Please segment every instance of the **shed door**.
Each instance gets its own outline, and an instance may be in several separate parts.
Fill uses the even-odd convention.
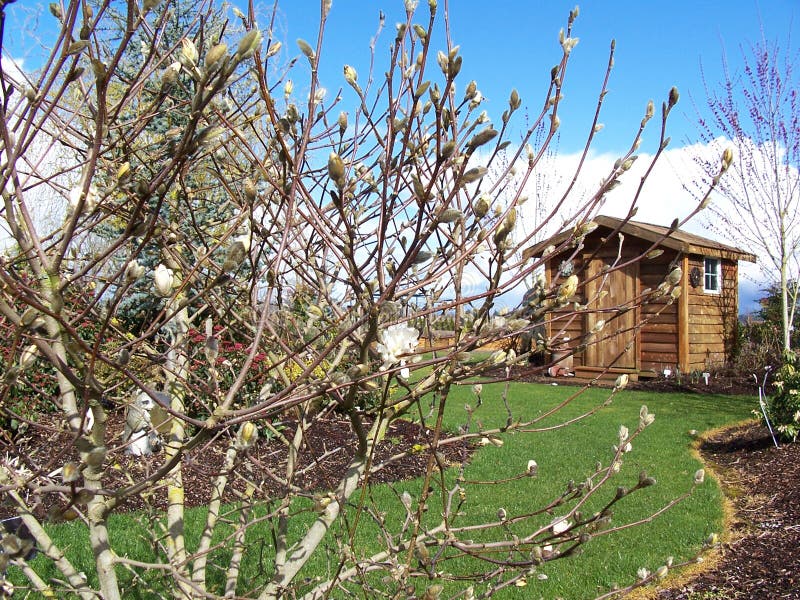
[[[633,306],[637,287],[638,264],[633,264],[597,277],[586,284],[587,300],[591,312],[587,313],[587,331],[591,332],[598,320],[605,319],[605,326],[597,337],[599,341],[588,346],[586,352],[586,366],[624,368],[636,368],[637,351],[635,337],[636,311],[634,307],[625,311],[624,306]],[[590,277],[596,275],[609,262],[604,259],[593,259],[590,265]],[[630,343],[630,347],[625,353],[625,348]]]

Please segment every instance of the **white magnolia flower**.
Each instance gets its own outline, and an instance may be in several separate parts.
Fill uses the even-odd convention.
[[[327,93],[326,88],[318,87],[315,91],[313,97],[313,103],[317,104],[321,103],[325,97]]]
[[[413,352],[419,342],[419,333],[417,329],[401,323],[390,326],[381,331],[379,337],[380,341],[377,345],[377,350],[383,361],[383,367],[384,369],[398,363],[403,367],[406,361],[400,356]],[[402,377],[407,378],[410,374],[408,368],[403,368],[400,373]]]
[[[617,377],[614,388],[616,391],[624,389],[627,385],[629,381],[629,376],[624,373]]]
[[[505,329],[508,323],[506,318],[498,315],[494,317],[491,321],[491,327],[494,329]]]
[[[9,471],[13,472],[17,476],[23,478],[27,478],[32,476],[32,472],[27,467],[21,460],[19,456],[14,456],[6,452],[5,457],[0,463],[0,465]]]
[[[145,270],[144,266],[140,265],[136,258],[127,263],[124,273],[125,278],[127,282],[133,282],[139,278],[143,275]]]
[[[552,523],[551,528],[552,532],[557,535],[566,531],[571,527],[571,523],[567,519],[560,518]]]
[[[171,294],[174,282],[174,272],[163,264],[159,264],[154,271],[154,281],[156,293],[162,297],[166,297]]]
[[[477,90],[476,90],[475,94],[471,100],[470,103],[470,108],[473,109],[477,108],[481,103],[484,99],[481,92]]]
[[[92,212],[97,205],[98,197],[98,193],[96,187],[91,185],[85,197],[83,211],[88,212]],[[79,204],[84,195],[82,185],[78,185],[70,190],[69,197],[69,202],[70,210],[74,212],[78,209]]]

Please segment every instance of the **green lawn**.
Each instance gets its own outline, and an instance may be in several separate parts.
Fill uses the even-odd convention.
[[[643,518],[691,487],[692,478],[699,464],[690,454],[691,430],[703,431],[747,418],[753,405],[752,398],[624,392],[599,413],[563,429],[549,432],[504,434],[502,447],[486,446],[477,451],[466,471],[467,480],[484,480],[513,475],[525,470],[529,459],[537,460],[540,475],[509,484],[471,488],[467,500],[467,521],[493,519],[501,506],[511,515],[527,512],[558,495],[570,480],[582,481],[592,472],[596,460],[608,464],[621,423],[635,431],[641,405],[645,403],[656,416],[655,422],[636,440],[621,472],[601,498],[613,496],[617,485],[633,486],[643,469],[659,483],[624,499],[615,510],[613,525]],[[694,495],[651,523],[590,541],[582,556],[548,563],[537,571],[547,579],[530,578],[527,588],[504,591],[497,598],[590,598],[616,584],[624,585],[633,581],[638,567],[655,570],[671,555],[678,561],[695,553],[709,533],[720,530],[722,515],[717,484],[708,480]],[[576,387],[512,384],[507,397],[515,419],[532,419],[576,391]],[[124,540],[115,548],[132,559],[147,560],[152,556],[152,545],[145,541],[144,527],[153,522],[143,515],[116,515],[110,523],[112,540]],[[67,545],[67,555],[93,580],[86,531],[72,523],[50,527],[55,539]],[[257,543],[243,564],[242,578],[258,585],[270,560],[267,524],[251,529],[247,538]],[[508,415],[501,399],[502,385],[483,386],[483,404],[474,415],[487,428],[504,424]],[[470,385],[453,388],[446,413],[446,426],[454,429],[465,421],[464,403],[476,404]],[[558,414],[560,420],[577,415],[608,397],[608,390],[593,389],[586,392]],[[371,490],[372,499],[388,509],[387,523],[401,522],[400,504],[388,486],[377,486]],[[151,572],[134,581],[127,572],[120,576],[128,581],[127,598],[148,597],[148,585],[157,585],[158,574]],[[205,511],[198,509],[187,513],[187,544],[195,544]],[[374,542],[376,531],[367,525],[358,533],[357,544],[367,553]],[[421,484],[417,479],[397,486],[415,495]],[[40,558],[33,565],[46,577],[56,576]],[[218,564],[227,564],[228,553],[222,549],[211,559]],[[314,563],[321,576],[329,566],[323,555]],[[465,564],[452,569],[470,568]],[[546,424],[557,422],[551,417]]]
[[[612,497],[618,485],[633,486],[642,470],[656,479],[658,484],[627,497],[616,506],[613,525],[643,518],[690,488],[694,474],[701,464],[691,456],[692,430],[703,431],[748,418],[753,405],[752,398],[632,392],[620,393],[610,406],[584,420],[559,430],[534,434],[508,434],[502,447],[487,446],[476,455],[467,472],[467,478],[480,479],[523,471],[529,459],[535,459],[539,466],[539,477],[487,491],[485,497],[477,498],[475,504],[484,506],[487,516],[497,511],[499,497],[509,514],[521,513],[550,499],[572,479],[579,483],[591,473],[596,460],[608,463],[622,423],[632,431],[637,427],[640,406],[646,404],[657,420],[635,441],[618,478],[602,497]],[[651,523],[592,540],[580,558],[555,561],[538,569],[548,579],[531,581],[524,591],[512,591],[497,598],[591,598],[616,583],[623,585],[633,582],[637,568],[657,569],[671,555],[678,561],[695,553],[709,534],[720,530],[722,522],[719,487],[708,479],[692,496]],[[514,416],[523,418],[535,417],[574,392],[576,388],[517,384],[510,387],[508,397]],[[591,389],[546,422],[553,423],[579,414],[608,397],[608,390]],[[485,426],[502,424],[506,417],[499,398],[500,386],[484,391],[483,422]],[[453,402],[447,425],[458,423],[464,402]],[[470,403],[471,391],[465,385],[457,395]]]

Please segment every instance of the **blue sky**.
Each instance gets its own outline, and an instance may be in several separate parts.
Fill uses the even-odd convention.
[[[679,150],[697,140],[695,102],[702,108],[705,97],[700,65],[710,86],[718,86],[722,79],[722,56],[726,55],[733,75],[741,69],[742,51],[763,37],[798,50],[791,35],[800,12],[799,0],[681,0],[650,2],[588,0],[580,3],[580,14],[572,34],[580,39],[572,54],[560,112],[561,123],[558,153],[566,160],[583,148],[607,62],[610,41],[616,39],[615,66],[600,121],[606,126],[592,145],[597,164],[587,166],[588,177],[596,182],[605,166],[627,149],[641,119],[648,99],[654,99],[658,108],[673,84],[681,91],[681,101],[673,112],[668,129],[675,155],[652,178],[653,182],[637,218],[664,225],[689,212],[695,203],[679,182],[685,168]],[[496,122],[505,108],[510,91],[515,87],[532,114],[537,113],[544,99],[551,68],[561,57],[558,35],[575,3],[558,0],[495,0],[491,2],[452,0],[448,3],[452,41],[460,45],[464,63],[459,78],[460,90],[473,78],[487,101],[483,106]],[[383,73],[396,22],[405,21],[403,0],[333,0],[320,67],[321,82],[332,94],[345,85],[341,71],[344,64],[356,66],[362,84],[367,78],[370,42],[377,29],[379,10],[386,13],[385,28],[376,46],[377,76]],[[42,59],[42,49],[54,35],[55,23],[44,2],[21,1],[4,8],[8,16],[3,50],[33,69]],[[287,60],[299,54],[295,40],[301,37],[316,46],[320,2],[315,0],[283,1],[273,35],[285,44],[280,58]],[[756,270],[745,264],[742,286],[742,309],[752,309],[762,287]],[[603,211],[616,217],[627,206],[624,185]],[[655,118],[641,148],[642,153],[655,152],[659,124]],[[301,60],[294,75],[296,95],[305,94],[306,62]],[[416,22],[427,25],[427,0],[420,0]],[[700,218],[686,228],[707,236],[706,224]],[[345,88],[343,109],[347,109],[353,92]],[[434,45],[435,50],[446,47],[441,32]],[[553,170],[566,173],[565,163],[556,164]],[[441,17],[447,2],[439,0]],[[243,10],[247,1],[233,0]]]
[[[682,100],[672,118],[670,132],[676,143],[693,139],[695,116],[690,96],[702,103],[704,96],[700,63],[710,84],[720,82],[723,51],[734,68],[740,65],[741,49],[764,36],[786,41],[794,20],[800,16],[800,3],[796,0],[707,0],[659,2],[606,1],[592,0],[578,3],[581,11],[573,32],[580,40],[572,56],[565,88],[565,102],[562,106],[560,150],[571,152],[582,148],[605,68],[611,39],[616,39],[616,59],[602,120],[607,125],[597,142],[597,152],[621,152],[626,148],[650,98],[660,104],[673,84],[681,91]],[[474,78],[487,100],[486,109],[495,117],[504,111],[511,88],[516,87],[527,106],[540,107],[552,67],[561,58],[557,35],[574,3],[560,0],[495,0],[489,3],[466,0],[452,0],[450,4],[451,35],[463,54],[462,85]],[[322,72],[323,83],[333,89],[342,84],[341,69],[345,61],[360,68],[365,62],[381,8],[387,14],[386,27],[376,50],[385,57],[394,33],[394,23],[405,19],[401,0],[378,2],[334,0],[326,34],[328,56],[323,58]],[[299,37],[315,42],[317,30],[312,17],[319,14],[318,2],[293,2],[283,4],[285,38],[295,52],[294,40]],[[421,0],[418,21],[423,22],[427,14],[426,0]]]
[[[677,144],[693,139],[696,118],[691,98],[703,103],[701,64],[711,85],[721,81],[721,59],[724,51],[735,71],[741,61],[741,49],[763,36],[786,42],[800,13],[799,0],[674,0],[667,2],[589,0],[577,3],[581,10],[573,34],[581,39],[573,54],[566,82],[559,150],[572,153],[582,147],[605,67],[611,38],[616,39],[616,61],[602,119],[606,127],[594,145],[597,152],[622,152],[626,147],[650,98],[659,105],[673,84],[680,90],[682,99],[671,120],[670,133]],[[487,101],[485,108],[496,118],[505,109],[509,92],[517,87],[525,106],[540,107],[551,67],[561,58],[557,36],[575,3],[562,0],[495,0],[489,3],[472,0],[450,0],[449,7],[452,40],[461,47],[464,64],[460,78],[462,85],[474,78]],[[370,40],[376,31],[379,11],[387,14],[385,30],[377,45],[378,58],[385,58],[394,33],[394,24],[405,18],[402,0],[334,0],[326,32],[326,51],[321,64],[322,83],[332,91],[343,85],[342,64],[351,63],[366,78]],[[8,16],[4,52],[23,59],[29,68],[41,61],[41,48],[53,36],[55,22],[44,3],[25,0],[5,7]],[[316,0],[288,0],[280,4],[281,15],[274,34],[284,41],[285,58],[298,54],[295,39],[316,40],[320,2]],[[427,21],[426,0],[420,0],[417,23]],[[246,0],[232,1],[244,10]],[[440,15],[444,13],[445,0],[440,0]]]

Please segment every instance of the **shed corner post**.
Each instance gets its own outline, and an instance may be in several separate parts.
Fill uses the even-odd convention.
[[[688,255],[684,255],[682,259],[682,270],[681,291],[678,308],[678,366],[682,372],[689,372],[689,295],[690,291],[689,280],[689,259]]]

